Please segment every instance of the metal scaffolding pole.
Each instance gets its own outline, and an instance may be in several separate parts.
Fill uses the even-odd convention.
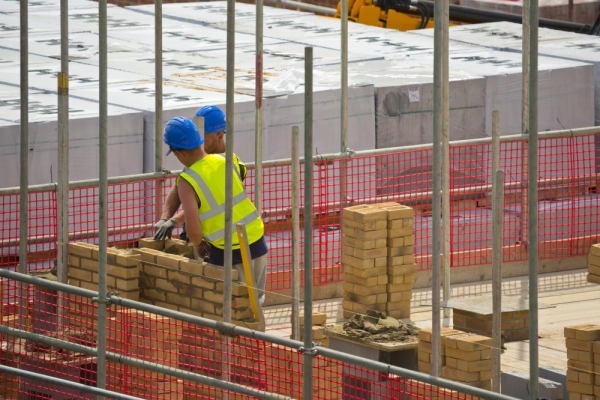
[[[504,178],[503,171],[500,171],[500,150],[499,127],[499,111],[495,110],[492,113],[492,177],[493,181],[492,192],[493,225],[492,246],[492,296],[493,300],[492,335],[492,391],[500,394],[501,364],[501,319],[502,269],[503,217]]]
[[[263,89],[263,0],[256,0],[256,61],[255,84],[255,175],[255,197],[254,202],[258,212],[262,214],[262,201],[263,197],[262,184],[263,180],[262,161],[263,156],[262,147],[262,111]]]
[[[107,177],[108,166],[107,151],[107,66],[108,62],[107,53],[107,0],[99,0],[99,76],[100,80],[99,85],[99,209],[99,245],[98,268],[98,333],[97,388],[106,389],[106,329],[107,325],[106,316],[107,294],[107,242],[108,238],[107,231],[108,188]]]
[[[227,128],[226,155],[225,201],[224,232],[224,258],[223,321],[227,323],[231,323],[232,291],[232,246],[233,224],[233,197],[232,193],[233,181],[233,154],[235,133],[234,120],[234,108],[235,52],[235,0],[227,0],[227,48],[226,71],[226,124]],[[224,356],[224,362],[222,366],[223,375],[222,373],[223,380],[229,381],[230,371],[230,367],[232,362],[231,345],[231,337],[223,336]],[[230,398],[226,393],[224,399]]]
[[[529,44],[530,31],[529,33],[530,4],[529,0],[523,0],[522,15],[522,112],[521,119],[522,117],[521,131],[522,135],[528,135],[529,131],[529,81],[530,77],[529,66]],[[521,213],[522,227],[521,241],[524,246],[528,246],[528,239],[527,235],[528,229],[528,202],[527,197],[524,192],[528,186],[528,168],[523,167],[521,174],[521,184],[522,188],[521,205]],[[527,165],[528,149],[528,141],[522,141],[521,160],[523,166]]]
[[[227,0],[227,68],[226,72],[227,76],[226,81],[226,121],[227,131],[226,150],[225,215],[225,224],[224,237],[225,241],[224,256],[224,289],[223,320],[231,323],[232,270],[232,236],[233,232],[232,217],[232,196],[234,133],[234,93],[235,61],[235,0]]]
[[[443,247],[442,251],[443,255],[443,300],[447,302],[450,300],[451,289],[450,285],[451,281],[450,274],[450,198],[449,194],[450,190],[450,165],[449,126],[449,23],[449,0],[443,0],[442,37],[443,35],[442,66],[442,104],[443,108],[442,131],[442,200],[442,227],[443,231],[442,238]],[[450,318],[450,308],[446,307],[443,313],[443,318]]]
[[[348,0],[341,0],[341,134],[340,153],[347,153],[349,149],[348,142]],[[346,206],[348,197],[347,192],[347,181],[348,171],[347,169],[348,161],[342,160],[340,167],[340,195],[343,208]]]
[[[530,0],[529,27],[529,80],[529,127],[528,176],[529,180],[528,193],[528,239],[529,277],[529,346],[530,368],[530,398],[534,400],[538,398],[539,379],[538,360],[538,181],[538,56],[538,21],[539,17],[538,0]]]
[[[441,372],[441,358],[440,295],[440,247],[441,181],[441,169],[442,155],[441,140],[443,125],[443,32],[443,22],[434,25],[434,109],[433,132],[433,148],[432,177],[433,181],[432,206],[433,219],[432,224],[432,373],[433,377],[439,377]],[[443,0],[436,0],[434,21],[443,21]]]
[[[313,187],[313,166],[312,162],[313,128],[313,47],[305,47],[305,113],[304,118],[305,128],[304,157],[305,161],[304,166],[304,180],[305,184],[304,193],[304,351],[304,400],[312,400],[312,361],[316,353],[312,343],[312,277],[312,254],[313,256],[312,245],[313,240],[312,231],[313,218],[312,213],[313,199],[312,195]]]
[[[300,308],[300,264],[299,260],[300,248],[300,228],[299,224],[300,216],[300,171],[299,126],[292,126],[292,152],[291,177],[292,193],[291,202],[292,224],[292,302],[291,306],[292,310],[292,339],[296,340],[300,340],[300,324],[299,320]]]
[[[67,283],[68,275],[68,249],[69,217],[68,213],[69,189],[69,98],[68,58],[69,56],[68,49],[68,0],[60,0],[60,19],[61,43],[60,47],[61,51],[61,70],[58,74],[58,174],[57,197],[58,201],[57,220],[57,280],[62,283]]]
[[[163,128],[162,114],[163,108],[163,86],[162,43],[162,0],[155,0],[155,117],[155,146],[154,163],[155,167],[154,171],[159,172],[163,170],[163,142],[162,138]],[[156,217],[160,218],[162,211],[163,190],[164,180],[157,180],[155,190],[155,209]]]
[[[19,258],[18,271],[24,274],[28,274],[28,197],[29,193],[28,182],[28,169],[29,135],[28,127],[29,121],[28,114],[29,108],[28,83],[28,0],[20,0],[20,117],[20,178],[19,201]],[[27,311],[28,289],[25,283],[18,283],[19,303],[19,315],[20,327],[26,327],[27,315]],[[22,388],[23,381],[19,379],[19,387]],[[21,363],[19,363],[19,368],[21,368]]]

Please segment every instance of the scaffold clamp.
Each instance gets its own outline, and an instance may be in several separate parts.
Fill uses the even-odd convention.
[[[118,296],[118,292],[107,292],[106,297],[104,300],[102,300],[98,297],[92,297],[91,299],[92,303],[96,303],[101,304],[99,303],[105,304],[109,306],[112,304],[111,297],[114,296]]]
[[[302,346],[298,348],[298,351],[300,354],[304,354],[317,355],[317,351],[316,347],[308,348],[304,348],[306,347]],[[314,347],[314,344],[313,345]]]

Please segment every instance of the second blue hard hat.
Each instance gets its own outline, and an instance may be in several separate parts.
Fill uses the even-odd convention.
[[[180,116],[173,118],[167,122],[164,132],[163,137],[164,142],[169,146],[175,149],[183,149],[187,150],[196,148],[204,143],[204,139],[203,139],[194,123],[190,119]],[[171,150],[168,150],[167,155],[171,153]]]
[[[221,109],[216,106],[204,106],[196,111],[195,116],[202,117],[204,118],[204,133],[214,133],[226,130],[226,120],[225,115]]]

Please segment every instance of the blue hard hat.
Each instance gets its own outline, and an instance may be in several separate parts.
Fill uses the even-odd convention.
[[[204,118],[204,133],[215,133],[226,129],[226,120],[225,115],[222,110],[215,106],[204,106],[196,111],[195,116],[202,117]]]
[[[188,150],[198,147],[204,143],[204,139],[203,139],[194,123],[189,119],[181,116],[177,116],[168,121],[165,127],[163,137],[165,143],[169,146],[175,149],[184,149]],[[172,151],[170,150],[165,154],[169,155]]]

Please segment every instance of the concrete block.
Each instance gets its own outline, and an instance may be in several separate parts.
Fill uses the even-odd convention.
[[[502,394],[524,399],[529,398],[529,375],[524,373],[511,371],[501,373],[501,392]],[[563,400],[563,384],[551,380],[545,379],[540,377],[538,389],[539,398],[545,398],[549,400]]]

